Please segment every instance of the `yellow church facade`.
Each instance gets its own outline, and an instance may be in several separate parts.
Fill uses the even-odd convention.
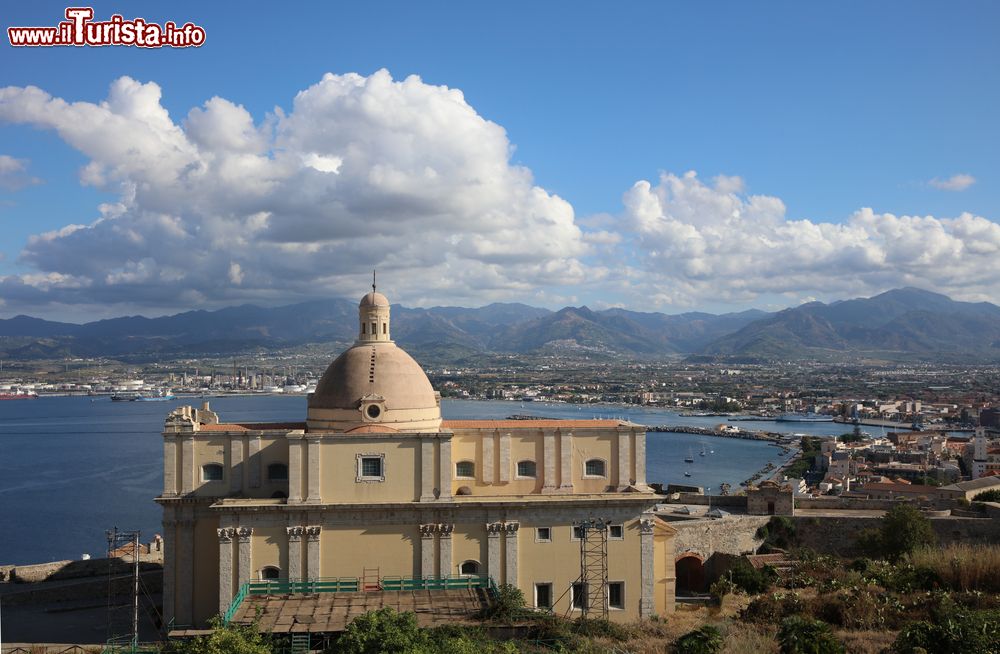
[[[430,578],[481,575],[520,587],[529,605],[572,616],[588,602],[581,580],[581,521],[600,520],[607,553],[604,600],[610,619],[629,620],[673,611],[674,594],[673,530],[651,514],[657,500],[645,480],[645,430],[641,425],[609,420],[442,420],[439,397],[418,364],[391,340],[389,301],[374,290],[359,303],[359,340],[330,365],[310,399],[303,423],[227,424],[208,408],[180,407],[167,417],[164,430],[164,488],[161,497],[165,548],[163,605],[165,620],[174,625],[203,625],[211,616],[225,612],[243,584],[251,581],[378,577]]]

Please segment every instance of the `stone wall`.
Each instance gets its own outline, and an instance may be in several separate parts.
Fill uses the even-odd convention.
[[[856,546],[857,535],[864,529],[874,529],[880,527],[880,517],[805,517],[797,516],[793,518],[796,526],[796,535],[800,546],[811,548],[819,552],[851,557],[861,555]],[[956,542],[994,544],[1000,542],[1000,520],[985,518],[971,518],[945,517],[931,519],[931,524],[937,536],[939,545]]]
[[[739,516],[731,515],[723,518],[682,521],[673,521],[668,524],[677,530],[675,541],[675,556],[679,558],[687,552],[698,554],[704,561],[716,553],[739,555],[755,552],[762,542],[756,535],[757,530],[769,520],[769,516]]]

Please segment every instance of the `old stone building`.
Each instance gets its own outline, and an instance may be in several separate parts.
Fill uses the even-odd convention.
[[[673,611],[674,591],[673,529],[651,514],[657,500],[645,480],[645,428],[616,420],[442,420],[439,396],[416,361],[391,340],[390,302],[374,289],[359,302],[358,341],[331,363],[309,400],[304,422],[288,424],[228,424],[208,408],[181,407],[167,417],[164,430],[164,488],[161,497],[165,545],[164,614],[174,625],[199,625],[227,608],[244,583],[263,579],[301,580],[368,576],[418,578],[482,575],[520,587],[529,603],[571,615],[581,608],[581,550],[577,522],[595,518],[606,522],[607,605],[611,619],[625,620]]]
[[[793,490],[790,485],[782,485],[774,481],[766,480],[755,487],[747,488],[747,514],[752,515],[793,515],[794,511]]]

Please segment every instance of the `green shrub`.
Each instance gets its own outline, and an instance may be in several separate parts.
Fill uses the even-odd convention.
[[[857,537],[857,545],[862,551],[871,556],[887,559],[894,562],[906,555],[920,548],[932,545],[937,541],[929,519],[910,503],[898,503],[883,516],[878,530],[863,530]]]
[[[795,616],[783,619],[778,634],[778,638],[781,654],[843,654],[845,650],[844,646],[833,634],[829,625],[821,621]]]
[[[408,612],[400,613],[388,606],[359,616],[352,620],[337,641],[335,651],[341,654],[390,654],[428,651],[431,646],[431,640],[428,632],[419,628],[414,614]]]
[[[485,610],[485,617],[491,620],[508,624],[522,617],[525,604],[525,599],[522,591],[516,586],[509,584],[501,584],[498,588],[497,595],[494,602]]]
[[[592,619],[581,617],[573,622],[572,631],[579,635],[590,638],[605,638],[621,642],[629,640],[634,636],[634,632],[626,626],[602,618]]]
[[[213,632],[204,636],[199,636],[190,640],[178,640],[170,641],[164,651],[173,654],[270,654],[272,650],[272,645],[269,638],[258,631],[255,625],[224,625],[220,619],[216,617],[209,622]]]
[[[777,578],[777,573],[772,567],[767,566],[759,570],[755,568],[743,559],[739,559],[727,572],[726,577],[736,588],[749,595],[754,595],[766,592]]]
[[[709,591],[711,596],[717,601],[721,601],[724,596],[736,592],[736,587],[732,582],[725,578],[720,578],[711,584]]]
[[[742,610],[740,615],[742,620],[762,624],[774,624],[787,617],[800,613],[804,610],[805,605],[801,598],[795,593],[773,593],[775,594],[762,595],[753,599],[746,608]]]
[[[762,547],[769,550],[774,548],[787,549],[797,541],[796,527],[794,521],[787,517],[781,516],[773,516],[766,524],[761,526],[756,532],[756,537],[764,540]]]
[[[1000,489],[993,489],[985,491],[976,494],[972,499],[972,501],[979,502],[1000,502]]]
[[[718,629],[710,625],[704,625],[698,629],[688,632],[676,640],[673,645],[673,653],[678,654],[716,654],[721,651],[724,643],[723,637]]]
[[[901,654],[914,654],[920,649],[937,654],[961,654],[970,653],[991,654],[1000,650],[1000,611],[948,611],[942,608],[934,617],[934,621],[923,621],[912,623],[901,631],[893,645],[893,650]]]

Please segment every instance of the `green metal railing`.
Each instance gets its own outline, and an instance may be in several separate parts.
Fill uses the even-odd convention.
[[[362,590],[359,577],[340,577],[338,578],[321,578],[296,581],[255,581],[242,584],[227,610],[223,615],[223,621],[227,624],[232,621],[243,602],[251,595],[271,595],[356,592]],[[418,591],[422,590],[485,589],[494,599],[498,591],[495,581],[489,575],[472,575],[468,576],[421,577],[388,576],[379,578],[377,591]]]

